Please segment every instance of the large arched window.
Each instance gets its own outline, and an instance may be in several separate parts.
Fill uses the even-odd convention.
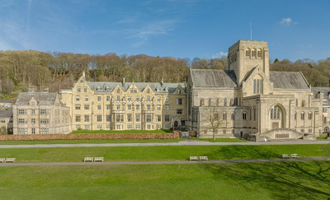
[[[261,49],[258,49],[257,51],[257,55],[258,59],[261,59],[262,57],[262,53]]]
[[[250,49],[246,49],[246,57],[250,57]]]
[[[279,119],[281,118],[281,111],[279,107],[277,106],[273,106],[275,107],[271,108],[270,113],[270,118],[272,119],[276,119],[274,120]]]

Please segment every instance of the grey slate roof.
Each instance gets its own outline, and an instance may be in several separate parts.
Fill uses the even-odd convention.
[[[229,87],[234,88],[232,87],[237,87],[236,78],[236,76],[233,70],[221,70],[201,69],[191,69],[191,77],[195,87]]]
[[[16,105],[28,105],[29,101],[33,98],[32,97],[37,101],[39,105],[54,105],[56,99],[57,93],[19,93],[18,97],[16,101]]]
[[[173,93],[180,84],[184,91],[186,87],[186,83],[180,82],[182,83],[167,83],[149,82],[135,82],[134,83],[141,92],[142,91],[147,87],[148,84],[156,93],[158,87],[159,91],[157,92],[166,92],[166,88],[167,89],[169,93]],[[121,82],[90,82],[86,81],[86,82],[93,91],[98,91],[102,92],[113,91],[116,86],[119,85],[125,92],[133,83],[133,82],[125,82],[125,85]]]
[[[308,89],[309,87],[309,86],[302,74],[299,72],[284,72],[274,71],[270,71],[270,81],[274,83],[274,88],[285,88],[290,89],[288,88],[297,89]]]
[[[0,113],[0,118],[11,118],[13,115],[13,109],[11,108],[6,109],[8,110],[1,110]]]

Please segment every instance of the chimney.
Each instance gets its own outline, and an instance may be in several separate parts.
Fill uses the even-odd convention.
[[[163,87],[163,82],[164,84],[163,79],[162,77],[161,84]]]
[[[35,93],[36,91],[36,87],[34,86],[29,86],[28,89],[28,93]]]
[[[124,88],[125,85],[125,77],[123,77],[123,83],[122,84]]]

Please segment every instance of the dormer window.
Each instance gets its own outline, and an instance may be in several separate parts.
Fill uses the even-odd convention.
[[[147,93],[150,93],[150,89],[147,89]]]
[[[110,87],[108,85],[106,88],[106,91],[110,91]]]
[[[168,92],[168,87],[165,87],[165,92]]]
[[[98,86],[96,90],[98,91],[102,91],[102,90],[101,86]]]
[[[181,89],[177,90],[178,94],[181,94],[181,90],[179,90]]]
[[[120,89],[117,89],[117,93],[120,93]]]

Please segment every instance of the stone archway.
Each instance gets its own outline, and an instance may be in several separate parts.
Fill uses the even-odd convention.
[[[174,121],[174,129],[178,129],[179,128],[179,124],[178,121]]]
[[[269,126],[271,129],[286,128],[285,122],[286,116],[284,108],[281,105],[277,104],[273,106],[272,106],[269,111],[270,126]]]

